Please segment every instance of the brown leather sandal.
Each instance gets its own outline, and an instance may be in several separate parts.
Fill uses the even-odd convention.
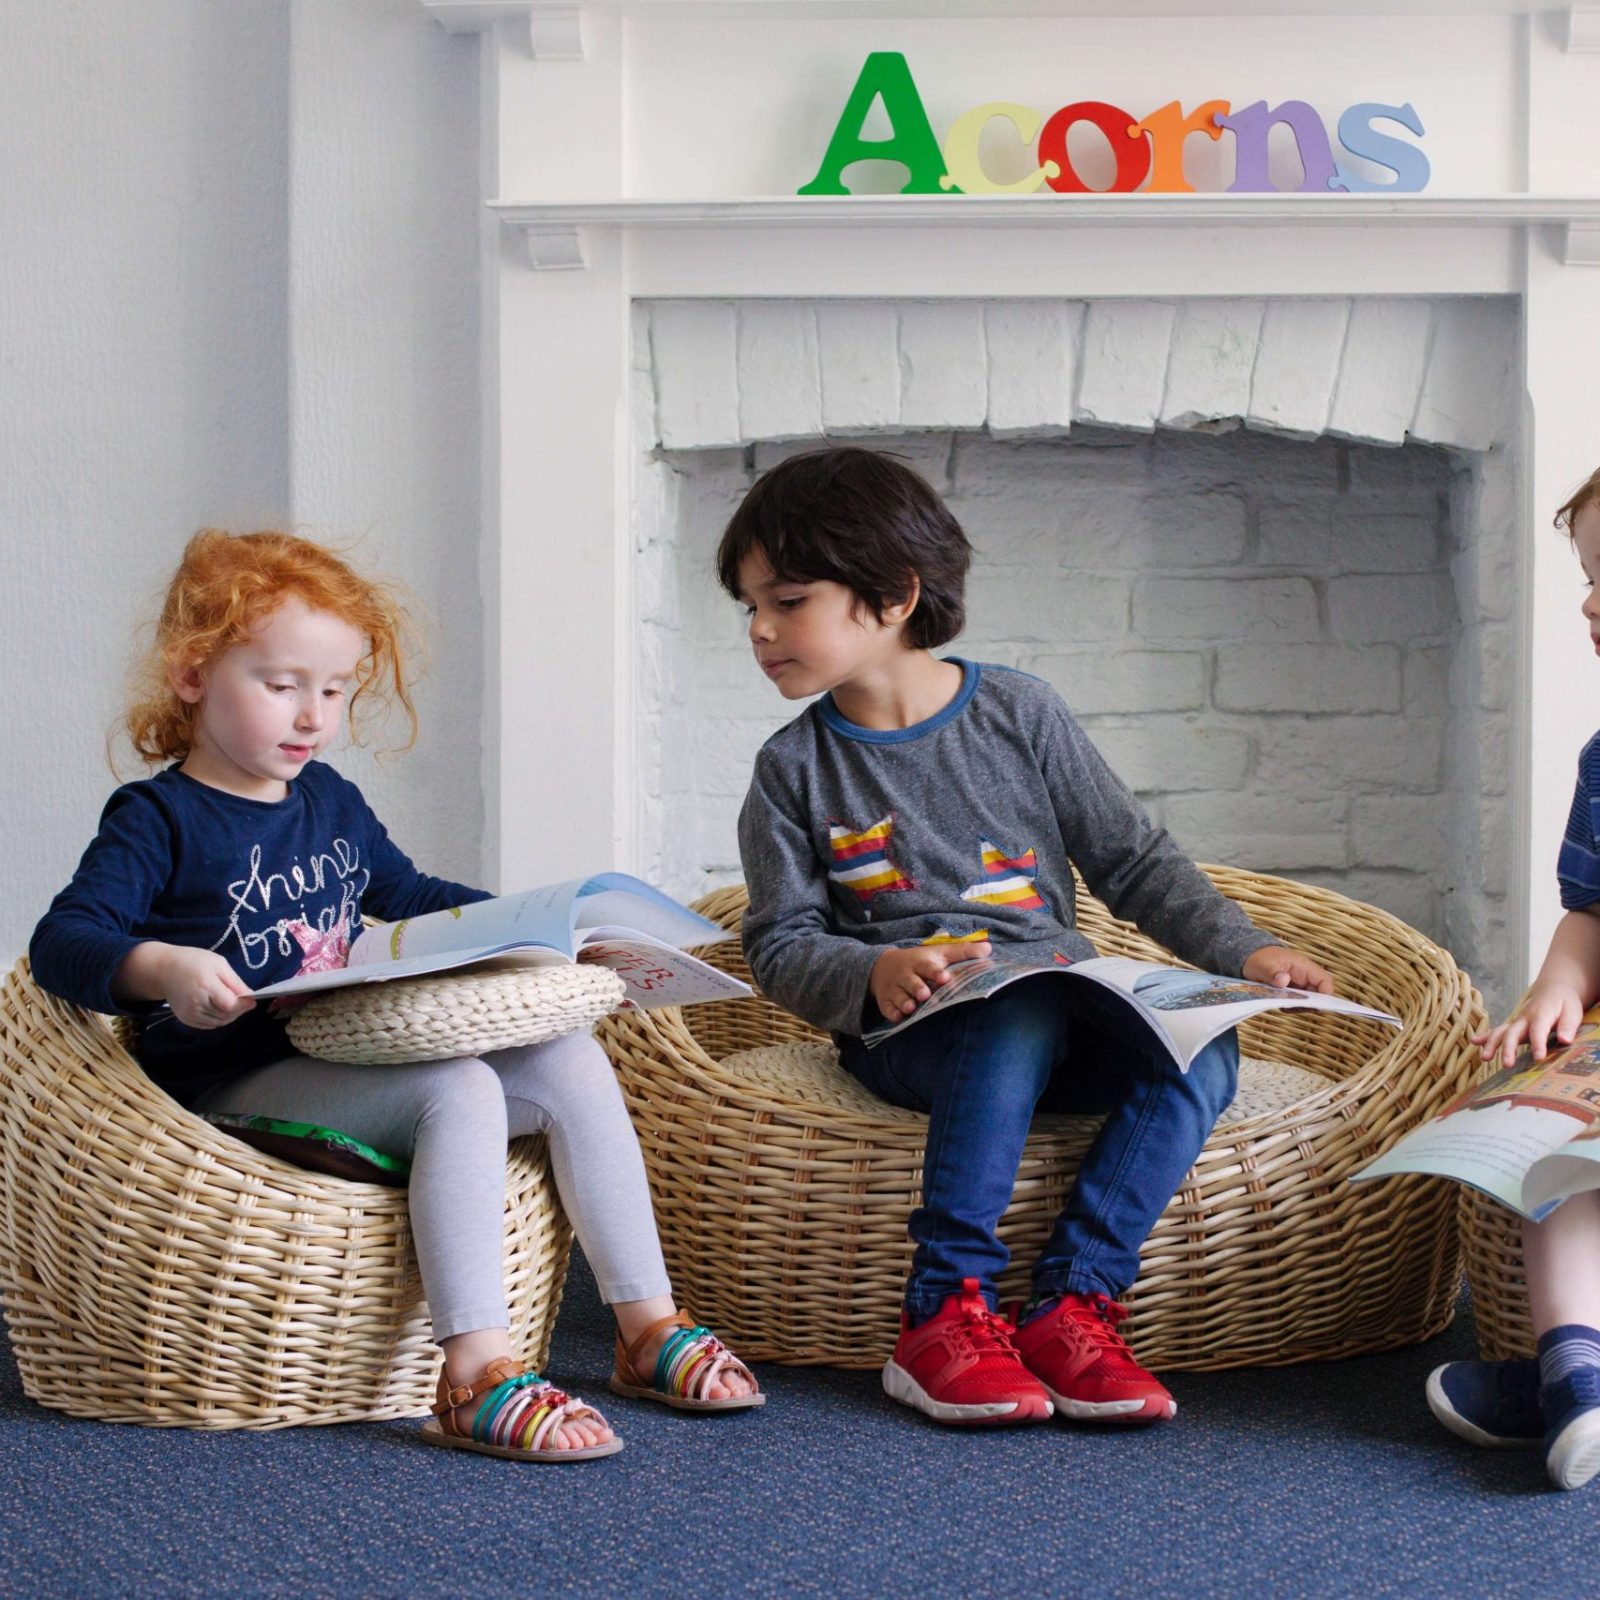
[[[600,1445],[569,1449],[544,1448],[544,1442],[562,1421],[591,1419],[604,1424],[603,1415],[585,1403],[570,1397],[510,1357],[490,1362],[476,1383],[451,1387],[441,1370],[437,1404],[431,1409],[436,1420],[423,1423],[420,1436],[429,1444],[467,1450],[518,1461],[567,1462],[591,1460],[617,1453],[624,1445],[618,1437]],[[455,1422],[455,1408],[486,1395],[466,1431]]]
[[[708,1386],[726,1372],[742,1374],[754,1385],[754,1375],[708,1328],[695,1324],[687,1314],[681,1311],[652,1323],[626,1348],[620,1330],[617,1336],[615,1369],[607,1384],[611,1391],[624,1397],[651,1400],[676,1409],[695,1411],[719,1411],[745,1409],[764,1405],[767,1396],[757,1388],[747,1395],[713,1399],[705,1398]],[[635,1356],[655,1334],[668,1327],[678,1329],[665,1340],[656,1358],[653,1380],[649,1385],[638,1383]]]

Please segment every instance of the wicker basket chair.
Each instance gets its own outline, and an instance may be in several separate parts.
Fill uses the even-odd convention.
[[[1487,1361],[1535,1356],[1536,1346],[1525,1274],[1520,1219],[1510,1210],[1472,1189],[1462,1186],[1460,1198],[1460,1228],[1480,1354]]]
[[[77,1416],[160,1426],[261,1429],[418,1415],[431,1405],[439,1364],[412,1250],[405,1191],[314,1174],[252,1149],[182,1109],[142,1074],[108,1019],[61,1003],[35,986],[22,960],[0,988],[0,1295],[25,1392],[35,1401]],[[572,1239],[551,1180],[542,1140],[514,1143],[508,1164],[504,1260],[515,1350],[531,1364],[544,1365]]]
[[[1476,1065],[1470,1035],[1482,1024],[1482,1002],[1447,953],[1390,915],[1333,893],[1242,870],[1204,869],[1258,923],[1327,963],[1344,994],[1399,1014],[1404,1030],[1326,1014],[1272,1015],[1245,1028],[1246,1054],[1311,1069],[1326,1086],[1283,1109],[1220,1125],[1146,1244],[1126,1330],[1143,1360],[1158,1368],[1191,1370],[1341,1357],[1418,1342],[1448,1325],[1460,1281],[1454,1185],[1408,1176],[1368,1186],[1344,1179],[1461,1089]],[[906,1220],[918,1200],[926,1118],[879,1102],[834,1065],[801,1067],[723,1062],[733,1052],[818,1035],[765,998],[612,1016],[596,1033],[616,1065],[643,1145],[668,1264],[677,1294],[751,1359],[867,1367],[889,1355],[910,1254]],[[1001,1232],[1014,1254],[1001,1294],[1019,1295],[1096,1127],[1093,1118],[1037,1118]],[[1102,953],[1171,958],[1084,893],[1078,921]],[[698,908],[735,930],[747,902],[742,887],[712,894]],[[747,978],[736,944],[699,952]]]

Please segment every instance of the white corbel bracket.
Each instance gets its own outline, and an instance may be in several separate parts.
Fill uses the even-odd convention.
[[[1562,228],[1562,260],[1565,265],[1600,266],[1600,222],[1567,222]]]
[[[525,231],[527,252],[532,266],[538,271],[567,270],[583,270],[587,267],[582,232],[579,228],[550,228],[528,227]]]
[[[502,21],[521,19],[526,23],[531,56],[538,61],[578,61],[585,60],[581,11],[579,7],[536,0],[421,0],[422,6],[449,32],[483,31]]]
[[[1588,6],[1576,6],[1567,8],[1564,20],[1565,48],[1568,53],[1600,51],[1600,7]]]

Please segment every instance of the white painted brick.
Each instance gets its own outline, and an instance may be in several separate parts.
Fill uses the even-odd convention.
[[[1480,684],[1479,705],[1483,710],[1502,711],[1508,707],[1513,683],[1516,659],[1516,635],[1512,622],[1492,620],[1481,622],[1476,631],[1480,665]]]
[[[1151,440],[1144,436],[1111,430],[1079,429],[1069,438],[1047,438],[1023,442],[994,440],[982,435],[961,434],[955,437],[951,502],[1013,501],[1035,509],[1050,505],[1060,496],[1077,497],[1114,490],[1146,491],[1149,486]]]
[[[667,737],[682,736],[692,754],[696,793],[702,796],[720,796],[741,799],[747,791],[756,753],[774,729],[767,721],[693,718],[686,711],[681,714],[682,728]],[[802,708],[797,705],[791,707],[790,716]]]
[[[1402,672],[1403,692],[1403,709],[1408,716],[1418,717],[1437,714],[1437,708],[1448,703],[1451,651],[1441,647],[1419,647],[1405,650]]]
[[[1180,795],[1163,798],[1161,809],[1167,827],[1185,851],[1198,860],[1222,862],[1275,873],[1294,873],[1313,868],[1340,868],[1347,864],[1348,848],[1342,800],[1304,801],[1287,809],[1280,797],[1231,794]]]
[[[1148,578],[1135,583],[1133,595],[1133,633],[1142,638],[1172,641],[1303,640],[1316,637],[1319,621],[1317,599],[1312,583],[1302,578]]]
[[[1232,564],[1244,555],[1248,538],[1247,503],[1242,495],[1219,491],[1187,494],[1154,493],[1125,502],[1121,532],[1103,556],[1109,565],[1139,571]]]
[[[1402,704],[1400,651],[1390,646],[1359,646],[1313,643],[1292,645],[1244,644],[1219,648],[1213,702],[1220,709],[1232,711],[1365,712],[1397,712]]]
[[[1264,315],[1247,416],[1248,425],[1299,437],[1312,438],[1325,430],[1349,313],[1349,301],[1282,300],[1269,302]]]
[[[1313,886],[1327,888],[1380,909],[1436,940],[1442,937],[1439,895],[1435,879],[1429,874],[1366,868],[1339,873],[1311,871],[1298,874],[1301,880]],[[1334,961],[1332,968],[1337,988],[1342,988],[1340,964]]]
[[[1101,300],[1090,303],[1084,322],[1079,362],[1079,387],[1075,409],[1075,420],[1143,430],[1153,429],[1160,414],[1175,310],[1169,303],[1145,300]]]
[[[1509,377],[1518,331],[1513,301],[1462,298],[1439,302],[1431,352],[1411,431],[1418,439],[1480,452],[1509,437],[1509,406],[1514,387]]]
[[[1327,428],[1335,434],[1392,445],[1403,444],[1421,391],[1432,323],[1432,307],[1429,301],[1365,297],[1353,301]]]
[[[973,496],[953,492],[945,502],[962,525],[974,547],[977,567],[1001,566],[1011,569],[1104,564],[1109,550],[1123,537],[1126,496],[1085,487],[1063,487],[1053,496],[1017,494]]]
[[[991,301],[984,308],[987,359],[988,427],[997,438],[1070,430],[1077,365],[1077,341],[1083,315],[1082,304],[1057,301]]]
[[[1352,802],[1350,829],[1353,865],[1374,867],[1415,868],[1444,863],[1453,854],[1448,809],[1437,796],[1428,795],[1357,796]]]
[[[1194,652],[1125,649],[1040,652],[1022,657],[1021,666],[1052,685],[1075,713],[1085,716],[1107,713],[1143,713],[1200,709],[1205,699],[1206,663],[1204,655]]]
[[[1511,803],[1507,795],[1491,795],[1482,798],[1477,808],[1481,857],[1481,888],[1491,896],[1503,896],[1509,892],[1512,848]]]
[[[1243,417],[1248,410],[1252,377],[1264,308],[1260,300],[1198,299],[1182,302],[1177,309],[1159,421],[1169,427],[1188,428],[1213,419]]]
[[[901,427],[982,428],[988,411],[987,374],[982,304],[972,300],[906,304],[901,311],[898,331],[901,378],[900,421]]]
[[[1330,439],[1293,439],[1247,430],[1231,430],[1222,435],[1161,429],[1153,440],[1153,478],[1157,488],[1224,488],[1248,492],[1253,499],[1268,500],[1279,499],[1296,504],[1336,492],[1344,479],[1344,460],[1353,447]]]
[[[1124,580],[1074,572],[1040,573],[1023,586],[987,571],[976,572],[968,586],[968,633],[972,638],[1053,643],[1062,640],[1108,640],[1124,635],[1127,627],[1128,593]]]
[[[820,364],[815,310],[808,304],[757,301],[740,304],[738,315],[737,370],[740,436],[744,441],[814,439],[823,432]]]
[[[1093,723],[1088,730],[1093,741],[1114,770],[1129,787],[1141,794],[1236,790],[1243,784],[1250,764],[1251,742],[1247,733],[1191,720],[1152,716],[1130,723]]]
[[[893,428],[899,423],[900,377],[896,308],[880,302],[825,302],[816,307],[824,427],[830,434]]]
[[[1440,558],[1440,531],[1438,510],[1434,506],[1421,513],[1394,513],[1351,500],[1342,500],[1334,505],[1330,521],[1330,557],[1335,568],[1348,572],[1400,573],[1429,571],[1437,566]]]
[[[1348,471],[1346,488],[1350,494],[1390,508],[1416,509],[1417,496],[1431,497],[1448,488],[1456,473],[1456,461],[1444,451],[1409,437],[1407,449],[1382,448],[1354,442],[1344,446]]]
[[[656,371],[658,435],[660,444],[666,449],[694,449],[737,444],[740,439],[736,355],[736,319],[732,304],[717,302],[664,302],[651,308],[651,339]]]
[[[1345,641],[1409,643],[1448,635],[1459,628],[1453,594],[1447,580],[1438,574],[1417,575],[1359,576],[1329,579],[1327,586],[1329,632],[1334,638]]]
[[[1442,703],[1435,718],[1414,718],[1392,715],[1263,718],[1257,729],[1258,753],[1255,780],[1265,791],[1286,794],[1388,790],[1436,792],[1443,782],[1446,708]]]
[[[1477,787],[1480,794],[1506,796],[1512,789],[1513,767],[1510,718],[1506,712],[1479,712],[1472,721],[1477,753]]]

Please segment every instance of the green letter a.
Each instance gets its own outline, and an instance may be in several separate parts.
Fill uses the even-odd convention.
[[[947,177],[944,161],[903,53],[875,52],[869,54],[837,125],[816,177],[797,191],[800,195],[843,195],[850,192],[841,180],[844,168],[859,160],[889,160],[901,162],[910,173],[901,193],[960,193],[940,182]],[[861,133],[873,104],[881,96],[892,131],[888,139],[868,140]]]

